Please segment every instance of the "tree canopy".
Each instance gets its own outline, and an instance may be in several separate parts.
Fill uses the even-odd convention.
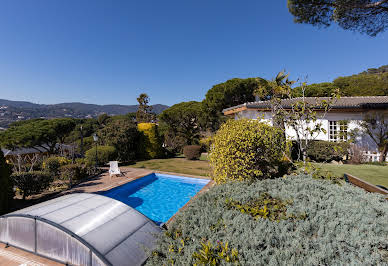
[[[207,129],[208,128],[213,131],[217,130],[223,121],[222,117],[223,117],[222,111],[223,109],[255,100],[254,92],[258,87],[261,82],[267,82],[261,78],[249,78],[245,79],[235,78],[219,84],[213,86],[206,94],[205,98],[203,101],[203,110],[205,117]]]
[[[12,124],[10,128],[0,134],[0,141],[1,145],[11,149],[23,147],[38,148],[42,149],[50,153],[54,153],[56,148],[56,143],[64,143],[66,138],[73,130],[76,125],[76,120],[68,118],[60,118],[58,119],[45,120],[41,119],[28,120]]]
[[[112,146],[116,148],[118,159],[123,162],[127,162],[135,159],[136,151],[136,146],[139,139],[139,133],[137,129],[136,124],[128,119],[124,118],[122,119],[114,119],[103,128],[99,130],[98,134],[100,137],[100,144],[108,146]]]
[[[153,116],[151,112],[152,112],[152,106],[149,105],[149,100],[150,100],[148,95],[144,93],[141,93],[137,99],[137,100],[139,104],[138,109],[136,113],[136,119],[138,123],[146,123],[151,122]]]
[[[345,30],[352,30],[367,34],[371,36],[375,36],[385,30],[388,25],[388,0],[326,0],[322,1],[312,0],[288,0],[288,7],[289,11],[294,17],[294,21],[297,23],[304,23],[316,26],[322,26],[326,27],[331,25],[332,23],[336,23]]]
[[[176,104],[165,110],[161,113],[159,117],[161,124],[161,131],[164,131],[165,136],[169,134],[173,134],[172,138],[180,138],[184,141],[183,145],[189,145],[196,144],[199,139],[199,135],[201,128],[201,121],[202,117],[201,106],[201,102],[191,101],[189,102],[184,102]]]
[[[383,66],[376,69],[369,69],[366,71],[356,75],[341,77],[336,78],[333,82],[327,82],[308,85],[305,96],[318,97],[324,96],[328,96],[332,93],[337,89],[339,89],[341,96],[383,96],[388,95],[388,66]],[[294,96],[301,96],[301,91],[299,86],[294,89]]]

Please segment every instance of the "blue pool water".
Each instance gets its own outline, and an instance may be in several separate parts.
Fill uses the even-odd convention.
[[[120,201],[134,208],[145,215],[152,220],[159,224],[166,222],[197,193],[209,182],[209,180],[177,176],[154,173],[123,185],[101,193],[101,194]]]

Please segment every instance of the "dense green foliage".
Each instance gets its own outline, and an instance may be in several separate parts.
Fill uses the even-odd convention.
[[[169,108],[163,111],[159,117],[160,122],[161,126],[161,130],[165,138],[165,144],[169,147],[174,148],[179,151],[182,151],[183,146],[188,145],[197,144],[199,141],[201,126],[202,117],[201,102],[191,101],[189,102],[184,102],[176,104]]]
[[[362,189],[346,184],[340,186],[327,181],[314,179],[304,175],[252,182],[237,182],[225,184],[214,187],[191,202],[186,209],[178,213],[173,222],[169,226],[168,232],[162,236],[156,249],[147,261],[147,265],[171,265],[172,261],[176,265],[191,265],[196,262],[195,254],[204,249],[201,243],[209,243],[214,247],[218,242],[227,243],[230,250],[234,249],[238,252],[237,259],[241,265],[281,265],[285,264],[294,265],[380,265],[388,263],[386,255],[388,251],[386,237],[388,233],[388,206],[383,196],[378,194],[367,193]],[[238,210],[228,207],[224,199],[231,198],[237,202],[248,203],[265,193],[283,201],[293,201],[286,206],[288,215],[297,215],[306,214],[305,219],[283,219],[276,221],[261,218],[257,219]]]
[[[18,188],[23,195],[23,199],[31,195],[37,194],[49,187],[52,181],[53,181],[53,177],[49,173],[41,171],[30,171],[32,172],[27,172],[13,173],[11,177],[14,185]]]
[[[7,211],[9,206],[9,200],[11,199],[13,192],[12,187],[13,189],[13,186],[10,177],[11,173],[11,169],[9,165],[7,164],[3,153],[0,148],[0,214],[1,214]]]
[[[383,65],[383,66],[376,68],[370,68],[360,74],[375,74],[388,73],[388,65]]]
[[[92,135],[98,130],[99,126],[99,122],[95,119],[77,119],[76,122],[77,123],[72,132],[69,133],[65,140],[65,143],[73,143],[77,145],[77,147],[76,152],[82,155],[83,155],[85,151],[91,148],[91,145],[93,141],[92,139]]]
[[[239,120],[230,120],[223,124],[220,129],[215,135],[213,139],[213,147],[210,156],[210,162],[213,171],[212,178],[218,183],[223,183],[232,180],[260,179],[283,174],[282,166],[284,165],[283,156],[286,149],[286,145],[283,132],[279,129],[256,120],[241,119]]]
[[[115,147],[111,146],[98,146],[97,149],[97,164],[99,165],[103,165],[109,162],[110,161],[116,160],[117,156],[117,152]],[[94,165],[96,162],[96,147],[94,147],[87,151],[86,150],[85,156],[86,160],[89,165]]]
[[[112,146],[116,148],[117,154],[117,159],[123,162],[127,162],[135,159],[136,155],[136,148],[138,144],[139,138],[139,133],[135,123],[127,119],[120,119],[118,120],[114,120],[110,122],[104,127],[100,130],[98,134],[100,138],[99,143],[105,146]]]
[[[201,150],[202,150],[201,146],[197,145],[187,145],[189,146],[185,146],[183,150],[183,153],[186,158],[186,159],[191,160],[198,160],[201,156]]]
[[[383,31],[388,27],[388,1],[372,0],[359,0],[355,1],[343,0],[327,0],[323,1],[309,0],[288,0],[288,8],[290,12],[294,17],[294,21],[298,23],[305,23],[317,26],[328,26],[333,23],[337,23],[341,27],[348,30],[358,31],[369,35],[374,36]]]
[[[332,160],[338,161],[346,159],[347,154],[348,156],[349,143],[343,142],[316,141],[311,141],[307,149],[307,153],[309,158],[314,161],[319,162],[327,162],[334,161]]]
[[[336,78],[333,82],[327,82],[315,84],[308,85],[306,88],[305,96],[316,97],[328,96],[336,90],[334,89],[339,89],[341,96],[381,96],[388,95],[388,73],[384,71],[384,65],[383,67],[358,74],[350,76],[340,77]],[[301,96],[301,87],[294,88],[294,96]]]
[[[241,104],[248,102],[255,101],[254,92],[261,83],[266,81],[260,78],[249,78],[245,79],[235,78],[219,84],[213,86],[210,90],[207,91],[205,98],[202,103],[203,103],[203,110],[205,117],[206,124],[206,128],[207,128],[213,131],[216,131],[225,119],[223,116],[222,111],[223,109]]]
[[[50,174],[54,179],[58,177],[59,177],[60,171],[60,167],[67,164],[71,162],[70,160],[64,157],[54,156],[52,156],[47,158],[43,161],[42,168]]]
[[[137,145],[138,154],[140,158],[147,159],[151,159],[160,158],[164,155],[163,151],[162,142],[161,138],[158,132],[158,126],[153,123],[140,123],[137,125],[140,133],[140,139]]]
[[[88,169],[86,165],[78,164],[69,164],[61,166],[60,170],[61,174],[61,178],[64,180],[68,180],[71,186],[74,182],[76,182],[88,176]]]
[[[56,143],[65,143],[65,138],[72,132],[76,124],[75,119],[62,118],[57,119],[46,120],[40,119],[21,121],[10,125],[10,128],[5,131],[0,133],[0,144],[8,148],[23,147],[38,147],[50,153],[54,153],[56,149]]]

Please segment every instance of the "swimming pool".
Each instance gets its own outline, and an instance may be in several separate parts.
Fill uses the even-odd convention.
[[[134,208],[158,224],[166,222],[210,181],[205,179],[193,178],[155,173],[153,173],[133,181],[107,191],[101,193],[101,194],[120,201]]]

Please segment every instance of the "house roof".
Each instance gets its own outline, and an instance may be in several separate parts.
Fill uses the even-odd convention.
[[[339,99],[335,100],[332,106],[332,109],[338,109],[342,110],[347,109],[363,110],[368,109],[388,109],[388,96],[359,96],[357,97],[342,97]],[[268,101],[262,101],[250,102],[243,104],[224,109],[223,112],[225,115],[229,115],[248,109],[268,110],[271,109],[271,101],[267,100]],[[291,108],[292,104],[303,99],[300,97],[296,98],[288,99],[284,99],[280,102],[283,108]],[[329,100],[329,97],[305,97],[306,102],[309,104],[318,104],[322,102],[322,100]]]
[[[23,147],[12,150],[4,148],[1,148],[2,152],[3,152],[4,156],[11,156],[22,155],[39,153],[43,153],[47,152],[47,149],[49,149],[49,146],[45,144],[43,144],[42,147],[37,146],[33,147]],[[56,148],[58,149],[61,148],[66,150],[67,149],[68,150],[72,148],[72,145],[60,144],[56,144]]]
[[[19,148],[14,150],[10,150],[5,148],[1,148],[2,152],[3,152],[4,156],[11,156],[22,155],[29,154],[40,153],[44,153],[45,151],[44,149],[39,147],[34,147],[36,148]]]

